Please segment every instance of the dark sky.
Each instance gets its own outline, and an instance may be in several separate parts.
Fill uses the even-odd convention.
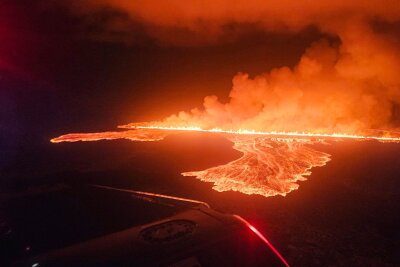
[[[240,71],[255,75],[283,65],[293,66],[309,44],[321,37],[317,30],[309,28],[298,33],[271,33],[252,30],[236,38],[225,42],[191,45],[168,45],[146,36],[131,43],[112,41],[106,41],[92,37],[86,22],[81,17],[72,14],[66,9],[43,5],[46,1],[1,1],[0,6],[0,30],[2,41],[0,45],[0,122],[1,128],[0,143],[3,162],[9,162],[15,152],[31,142],[45,142],[50,138],[66,132],[89,131],[111,129],[120,124],[136,121],[160,119],[175,112],[201,106],[204,96],[212,94],[218,95],[222,100],[226,99],[231,86],[232,77]]]

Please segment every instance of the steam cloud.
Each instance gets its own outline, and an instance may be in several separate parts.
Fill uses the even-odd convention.
[[[204,40],[214,42],[222,42],[236,34],[240,34],[243,25],[249,25],[267,31],[298,31],[310,26],[316,26],[322,33],[339,38],[339,43],[329,38],[311,44],[294,68],[282,67],[252,78],[248,74],[240,73],[233,78],[233,85],[228,103],[221,103],[216,96],[205,96],[203,108],[175,114],[158,123],[177,126],[198,126],[206,128],[218,127],[228,129],[244,128],[258,130],[332,132],[359,133],[371,128],[390,129],[397,127],[400,108],[400,5],[398,0],[319,1],[269,0],[257,1],[205,0],[201,1],[159,0],[82,0],[72,2],[69,7],[79,14],[88,17],[112,10],[114,15],[103,19],[103,31],[110,36],[135,36],[137,28],[145,32],[149,36],[171,44],[181,44],[188,40]]]

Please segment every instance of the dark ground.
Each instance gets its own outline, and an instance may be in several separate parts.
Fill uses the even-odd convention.
[[[157,192],[202,200],[207,202],[216,209],[241,215],[258,227],[283,254],[292,266],[396,266],[400,265],[399,252],[400,194],[398,189],[400,185],[400,171],[399,144],[344,141],[317,147],[332,155],[332,159],[327,166],[313,169],[313,173],[308,181],[301,182],[299,190],[293,192],[284,197],[275,197],[267,198],[254,195],[250,196],[235,192],[220,193],[211,189],[211,184],[202,182],[190,177],[183,177],[178,174],[183,171],[199,170],[235,159],[241,154],[231,149],[231,143],[216,135],[181,134],[171,136],[160,142],[149,142],[137,143],[123,140],[86,143],[70,143],[52,144],[43,138],[39,144],[31,144],[19,152],[13,161],[3,168],[1,176],[3,205],[17,193],[22,197],[21,193],[41,190],[46,186],[67,183],[79,184],[94,183]]]

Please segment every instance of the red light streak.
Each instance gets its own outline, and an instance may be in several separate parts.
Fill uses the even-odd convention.
[[[290,266],[284,258],[274,246],[270,243],[266,237],[262,234],[252,225],[247,221],[241,217],[237,215],[233,215],[242,222],[254,233],[269,247],[284,264],[288,267]]]

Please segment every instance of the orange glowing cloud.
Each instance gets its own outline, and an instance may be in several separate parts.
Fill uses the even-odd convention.
[[[122,0],[86,0],[73,2],[69,5],[76,13],[88,15],[107,11],[113,14],[102,21],[105,31],[114,31],[129,36],[136,28],[130,26],[140,24],[142,29],[155,38],[170,43],[181,42],[184,35],[191,40],[198,40],[194,36],[202,40],[224,41],[225,35],[235,32],[236,26],[249,24],[266,31],[299,30],[311,25],[318,27],[320,31],[337,37],[339,41],[324,39],[310,45],[294,68],[283,67],[252,77],[245,73],[239,73],[233,79],[233,84],[228,103],[220,102],[216,96],[205,96],[203,107],[177,113],[157,123],[161,125],[188,126],[198,126],[203,128],[248,129],[267,131],[294,131],[360,133],[371,128],[391,128],[398,127],[400,103],[400,77],[397,73],[400,69],[400,38],[391,25],[400,21],[400,6],[397,1],[390,0],[378,1],[237,1],[220,0],[190,1],[169,0],[165,1],[147,0],[128,1]]]
[[[156,123],[157,125],[196,126],[203,128],[244,129],[251,129],[261,131],[305,131],[317,133],[330,133],[334,132],[349,133],[362,133],[368,129],[382,128],[386,129],[396,127],[393,122],[397,120],[395,110],[400,107],[400,79],[396,71],[400,69],[400,50],[385,39],[381,39],[376,34],[365,32],[354,42],[348,42],[338,45],[332,44],[326,40],[322,40],[311,45],[294,68],[282,67],[252,78],[248,74],[240,73],[233,78],[233,86],[229,95],[230,99],[227,103],[220,102],[216,96],[205,96],[203,108],[196,108],[188,112],[184,111]],[[351,35],[351,39],[360,33],[355,30]]]
[[[276,31],[287,30],[296,31],[311,25],[319,27],[322,31],[336,34],[340,24],[352,24],[354,20],[365,20],[376,19],[391,22],[398,21],[400,16],[400,8],[397,0],[367,1],[362,0],[348,1],[342,0],[334,1],[256,0],[238,0],[234,1],[226,0],[214,0],[192,1],[170,0],[161,1],[155,0],[137,0],[133,1],[121,0],[72,0],[66,4],[74,12],[81,15],[106,14],[101,21],[106,32],[117,34],[124,32],[132,35],[137,28],[133,25],[138,24],[152,37],[171,43],[178,43],[193,42],[193,38],[198,42],[204,42],[208,40],[217,41],[222,41],[231,34],[241,30],[241,25],[252,25],[268,31]]]

